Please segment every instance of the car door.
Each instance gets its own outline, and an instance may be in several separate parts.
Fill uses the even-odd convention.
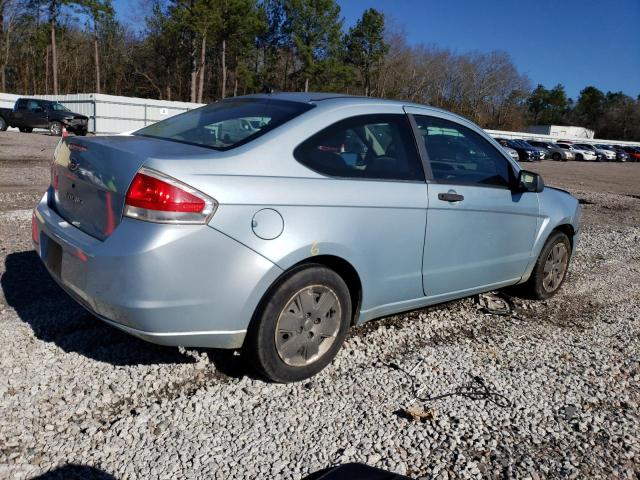
[[[424,110],[417,108],[408,110],[414,116],[419,143],[423,142],[431,176],[428,193],[429,203],[423,260],[423,289],[428,297],[454,298],[469,293],[517,282],[524,273],[530,260],[539,218],[539,205],[537,193],[513,191],[517,172],[513,165],[488,139],[470,124],[466,125],[437,114],[426,115]]]
[[[19,99],[16,103],[13,112],[13,119],[12,124],[16,127],[21,127],[25,126],[26,122],[28,121],[28,117],[27,100],[25,99]]]
[[[48,119],[47,110],[44,103],[36,100],[29,100],[28,105],[30,118],[30,122],[29,126],[35,128],[48,128]]]

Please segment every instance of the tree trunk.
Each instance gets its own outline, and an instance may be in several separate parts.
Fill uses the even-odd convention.
[[[55,28],[57,20],[57,2],[54,0],[51,5],[50,33],[51,35],[52,63],[53,87],[53,91],[54,95],[58,95],[58,71],[57,56],[56,37]]]
[[[197,99],[197,78],[198,74],[197,55],[196,38],[194,33],[192,40],[190,56],[191,58],[191,71],[190,94],[190,102],[195,103]]]
[[[227,78],[226,59],[226,40],[224,39],[222,40],[221,57],[222,80],[221,93],[221,97],[223,100],[226,96],[226,82]]]
[[[49,58],[50,46],[46,46],[45,61],[45,87],[44,91],[46,95],[47,94],[49,93],[48,87],[49,89]],[[34,94],[36,93],[35,91]]]
[[[202,104],[203,100],[204,81],[205,73],[206,51],[206,33],[202,38],[201,50],[200,63],[200,72],[199,81],[197,102]]]
[[[7,31],[5,40],[4,23],[4,3],[0,2],[0,44],[3,48],[3,53],[8,50],[9,36],[9,29]],[[6,92],[6,76],[5,72],[6,66],[6,55],[5,57],[0,65],[0,88],[2,92]]]
[[[233,96],[235,97],[237,96],[238,88],[238,80],[237,71],[238,70],[234,71],[234,87]]]
[[[309,90],[309,78],[308,75],[305,79],[305,83],[304,92],[308,92]]]
[[[94,48],[95,62],[96,84],[96,93],[100,93],[100,83],[101,85],[100,76],[100,70],[99,53],[99,49],[97,33],[96,32],[96,36],[94,38]]]

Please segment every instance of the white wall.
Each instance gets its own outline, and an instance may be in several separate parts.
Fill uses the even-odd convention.
[[[89,125],[89,130],[98,134],[114,134],[138,129],[169,117],[203,105],[195,103],[183,102],[178,102],[90,93],[86,94],[52,95],[42,95],[34,96],[9,94],[0,92],[0,108],[12,108],[16,100],[21,97],[32,97],[58,101],[74,112],[86,115],[90,118]]]

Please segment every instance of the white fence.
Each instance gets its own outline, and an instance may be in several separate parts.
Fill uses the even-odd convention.
[[[34,98],[40,98],[58,101],[74,112],[89,116],[89,131],[100,135],[121,133],[135,130],[177,114],[202,106],[196,103],[168,101],[88,93],[89,94],[50,95],[34,96]],[[583,137],[566,136],[562,137],[535,133],[486,130],[492,137],[528,139],[547,141],[569,140],[569,141],[640,146],[640,142],[635,142],[591,139],[587,140]],[[12,108],[20,95],[0,93],[0,108]]]
[[[58,101],[74,112],[85,115],[89,117],[89,131],[99,134],[115,134],[135,130],[177,114],[202,106],[202,104],[158,100],[88,93],[90,94],[49,95],[32,96],[38,98]],[[5,93],[0,93],[0,108],[13,108],[15,101],[21,97],[32,97]]]
[[[490,135],[495,138],[534,140],[554,142],[565,140],[577,143],[602,144],[607,144],[626,145],[640,147],[640,142],[620,141],[616,140],[598,139],[585,139],[584,137],[572,136],[564,136],[560,137],[556,135],[545,135],[536,133],[490,130],[484,130]]]

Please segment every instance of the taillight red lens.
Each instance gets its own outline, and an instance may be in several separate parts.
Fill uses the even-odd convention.
[[[38,244],[39,242],[39,235],[37,226],[35,210],[32,213],[32,239],[34,243]]]
[[[176,186],[142,173],[137,173],[127,193],[126,200],[127,205],[144,209],[171,212],[182,212],[197,213],[202,212],[205,208],[206,204],[204,200]]]
[[[174,178],[157,171],[143,167],[135,176],[127,193],[123,215],[130,218],[146,221],[160,223],[189,224],[206,224],[212,217],[217,207],[216,200],[202,192]]]

